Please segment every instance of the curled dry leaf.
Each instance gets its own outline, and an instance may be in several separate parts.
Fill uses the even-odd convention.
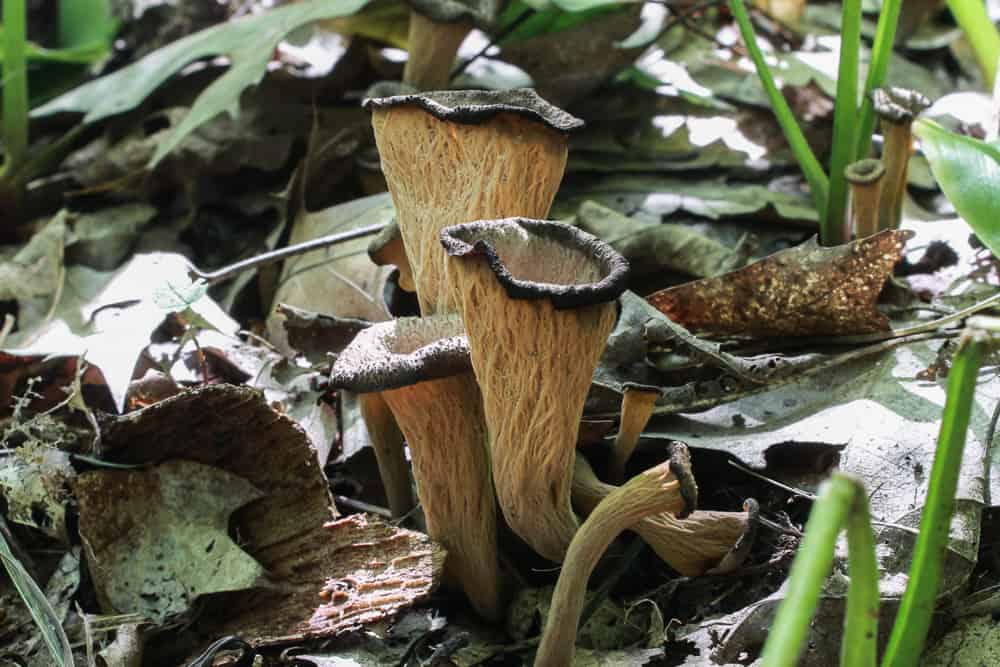
[[[156,464],[177,458],[217,467],[246,480],[265,495],[235,514],[231,526],[247,553],[266,569],[272,586],[206,598],[198,629],[203,636],[238,634],[257,644],[272,644],[333,635],[367,622],[392,616],[400,609],[426,598],[440,581],[444,552],[425,536],[385,525],[373,518],[357,517],[338,522],[327,480],[305,433],[289,418],[274,411],[260,393],[248,387],[212,385],[170,397],[150,407],[106,422],[103,434],[108,459],[115,462]],[[330,587],[331,580],[344,582],[342,587],[356,586],[351,598],[359,607],[364,600],[367,612],[317,621],[317,612],[327,605],[320,593]],[[393,597],[369,583],[384,579],[396,585]],[[378,530],[385,531],[385,538],[373,538]]]
[[[877,297],[913,232],[890,230],[837,247],[823,248],[813,238],[800,246],[776,253],[744,268],[721,276],[697,281],[659,291],[649,296],[648,301],[672,320],[693,331],[715,334],[742,334],[758,336],[804,335],[844,335],[889,330],[889,319],[876,308]]]

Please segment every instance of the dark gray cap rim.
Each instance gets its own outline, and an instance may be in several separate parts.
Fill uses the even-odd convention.
[[[444,228],[441,233],[441,242],[449,256],[470,259],[485,258],[497,279],[512,299],[549,299],[556,309],[569,309],[617,300],[627,287],[629,263],[607,243],[575,227],[561,223],[516,217],[497,220],[479,221]],[[600,281],[593,283],[559,285],[518,279],[512,275],[494,248],[488,241],[480,239],[471,244],[460,239],[460,235],[473,233],[492,226],[516,224],[534,235],[576,248],[601,264],[605,275]]]

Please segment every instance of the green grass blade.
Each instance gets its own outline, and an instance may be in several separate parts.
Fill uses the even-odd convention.
[[[804,536],[791,568],[785,599],[780,605],[762,655],[762,667],[794,667],[797,663],[826,578],[831,570],[837,538],[845,524],[853,504],[857,483],[848,476],[835,473],[823,485],[810,513]]]
[[[897,25],[903,0],[885,0],[880,11],[869,67],[863,94],[861,109],[858,118],[858,126],[856,142],[855,161],[869,156],[876,119],[871,93],[875,89],[883,86],[887,74],[895,39]]]
[[[730,8],[771,105],[780,126],[810,187],[820,220],[825,219],[829,190],[829,181],[820,164],[809,145],[790,108],[777,87],[758,44],[743,0],[729,0]]]
[[[28,143],[28,119],[29,105],[26,62],[27,29],[25,0],[3,0],[3,46],[4,54],[2,74],[2,127],[5,157],[4,174],[13,175],[26,157]]]
[[[861,0],[843,0],[841,31],[841,43],[834,114],[834,122],[829,177],[829,195],[825,216],[821,217],[820,240],[825,245],[839,245],[848,241],[848,228],[846,222],[848,187],[845,172],[846,166],[854,161],[858,107],[858,61],[861,44]]]
[[[984,2],[980,0],[948,0],[947,4],[957,23],[962,29],[971,45],[977,61],[983,72],[988,87],[992,87],[996,76],[997,66],[1000,55],[1000,36],[988,14]]]
[[[853,507],[847,519],[849,584],[844,634],[841,651],[841,664],[845,667],[874,667],[877,663],[877,635],[879,604],[879,574],[867,495],[861,483],[856,481]]]
[[[20,562],[13,554],[2,530],[0,530],[0,559],[7,572],[32,616],[48,649],[57,667],[73,667],[74,661],[71,647],[57,615],[46,596]]]
[[[925,504],[907,585],[882,663],[883,667],[907,667],[918,664],[934,610],[947,551],[948,538],[960,468],[968,430],[978,372],[988,343],[988,336],[983,331],[967,331],[954,358],[949,375],[947,397]]]

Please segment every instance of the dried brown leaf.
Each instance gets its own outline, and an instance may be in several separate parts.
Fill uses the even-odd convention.
[[[890,274],[912,232],[897,230],[889,230],[841,246],[820,247],[814,238],[799,246],[778,252],[744,268],[721,276],[695,281],[654,293],[646,300],[672,320],[693,331],[715,334],[741,334],[758,336],[855,334],[889,330],[889,319],[876,308],[876,302],[885,280]]]

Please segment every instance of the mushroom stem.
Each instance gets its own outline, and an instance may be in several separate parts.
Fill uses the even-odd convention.
[[[392,516],[396,518],[403,516],[413,509],[414,505],[409,476],[409,469],[404,450],[404,438],[388,405],[379,392],[359,394],[359,405],[374,451],[378,468]]]
[[[504,220],[482,221],[446,228],[440,235],[449,257],[447,281],[452,287],[468,334],[472,365],[483,395],[497,497],[510,528],[546,559],[561,561],[579,525],[570,505],[570,489],[580,419],[595,367],[616,319],[616,298],[624,290],[628,264],[605,243],[577,229],[560,223],[514,218]]]
[[[614,484],[621,484],[625,478],[625,468],[643,430],[651,417],[656,401],[661,392],[655,387],[627,383],[624,387],[619,431],[615,439],[612,456],[609,465],[608,478]]]
[[[449,22],[437,22],[415,11],[411,11],[408,36],[408,56],[404,69],[403,82],[419,90],[438,90],[447,88],[458,50],[465,38],[471,30],[471,24],[463,21]]]
[[[632,528],[657,554],[667,564],[683,576],[698,576],[708,571],[719,572],[729,571],[740,565],[753,541],[757,523],[757,502],[751,499],[744,503],[744,512],[703,511],[698,509],[682,519],[667,513],[656,514],[642,519]],[[574,506],[584,514],[590,513],[606,497],[615,491],[618,487],[600,481],[584,458],[578,456],[575,467],[572,493]]]
[[[461,587],[478,613],[493,622],[503,616],[496,536],[495,500],[490,477],[486,431],[479,392],[472,373],[464,373],[383,392],[385,399],[397,417],[410,445],[418,496],[425,515],[428,534],[442,543],[448,551],[445,567],[446,575]]]
[[[540,645],[536,656],[535,667],[569,667],[572,663],[578,624],[584,603],[588,579],[601,555],[618,535],[643,518],[661,512],[681,513],[689,509],[681,492],[681,482],[675,472],[679,468],[689,468],[686,447],[675,445],[671,459],[634,477],[602,500],[583,524],[571,544],[555,588]]]
[[[495,498],[490,476],[490,462],[481,397],[473,375],[467,340],[462,334],[461,319],[455,314],[424,318],[401,318],[372,325],[358,334],[336,359],[330,373],[330,385],[358,392],[380,393],[394,415],[410,449],[416,486],[430,536],[441,542],[448,552],[445,568],[449,581],[458,583],[478,613],[493,621],[502,614],[496,532]]]
[[[908,163],[913,149],[912,124],[918,114],[931,104],[926,97],[918,92],[900,88],[879,88],[872,92],[875,111],[880,117],[884,140],[882,159],[885,166],[885,175],[879,207],[879,230],[898,228],[901,218],[902,205],[906,188]]]
[[[882,189],[882,184],[885,168],[881,160],[870,158],[857,161],[847,166],[845,170],[846,179],[850,185],[851,195],[851,216],[854,234],[856,238],[863,238],[875,234],[878,230],[879,205]]]

